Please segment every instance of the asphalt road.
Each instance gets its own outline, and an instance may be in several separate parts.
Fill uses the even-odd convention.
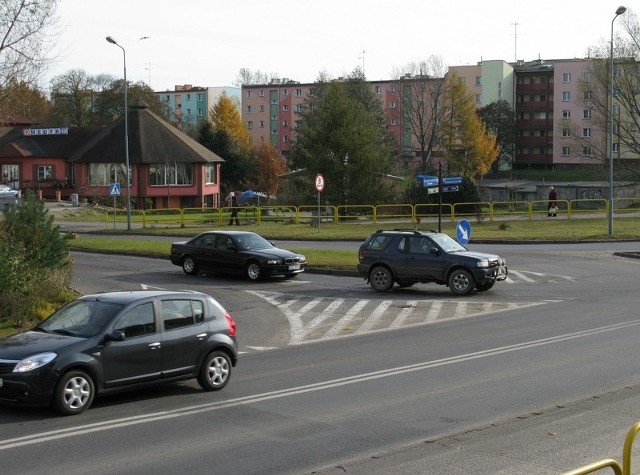
[[[638,370],[640,321],[637,315],[637,278],[640,261],[612,256],[613,243],[601,248],[555,245],[545,248],[495,246],[507,259],[514,278],[487,292],[455,300],[444,286],[419,285],[381,295],[372,292],[363,280],[351,277],[304,274],[290,281],[274,280],[252,285],[241,279],[218,276],[189,277],[164,260],[75,253],[75,283],[82,291],[149,286],[205,290],[216,296],[237,318],[243,355],[229,386],[222,393],[206,394],[190,383],[165,386],[148,391],[104,398],[82,416],[58,419],[45,410],[0,409],[3,437],[0,445],[4,473],[50,473],[51,469],[72,473],[149,473],[207,472],[214,473],[557,473],[600,458],[619,457],[625,433],[638,418]]]

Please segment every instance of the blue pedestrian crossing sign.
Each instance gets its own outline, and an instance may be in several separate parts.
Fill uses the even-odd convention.
[[[458,221],[456,228],[456,233],[457,241],[463,245],[467,244],[470,238],[471,234],[471,227],[470,223],[466,220],[462,219],[463,220]]]
[[[109,185],[110,195],[115,197],[120,196],[121,192],[120,191],[120,184],[118,183],[113,183]]]

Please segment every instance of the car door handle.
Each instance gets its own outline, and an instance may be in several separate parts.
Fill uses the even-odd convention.
[[[207,333],[202,333],[197,335],[196,334],[196,338],[200,340],[204,340],[207,336]]]
[[[147,346],[152,350],[159,349],[161,347],[161,343],[160,342],[154,342],[156,343],[151,343]]]

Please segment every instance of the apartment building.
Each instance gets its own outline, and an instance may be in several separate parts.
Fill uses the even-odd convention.
[[[167,106],[171,113],[171,120],[182,129],[188,129],[195,126],[201,121],[207,118],[209,111],[218,100],[220,96],[224,93],[233,100],[240,110],[241,96],[241,90],[237,87],[203,87],[187,84],[183,85],[175,85],[174,90],[160,91],[155,91],[155,95],[159,98],[161,102]]]
[[[510,63],[500,60],[481,61],[475,65],[451,66],[448,71],[457,75],[474,99],[478,108],[499,100],[506,100],[515,109],[517,125],[516,154],[513,164],[514,169],[569,167],[585,164],[593,164],[602,159],[602,150],[606,150],[607,129],[602,127],[603,118],[588,106],[590,94],[606,94],[608,92],[589,89],[591,59],[555,59]],[[296,124],[305,99],[312,91],[313,83],[301,83],[286,78],[266,84],[241,86],[242,117],[255,142],[271,142],[285,157],[291,148]],[[375,94],[379,95],[388,119],[389,130],[397,140],[399,153],[406,157],[409,151],[417,149],[403,110],[401,88],[412,79],[409,75],[399,79],[369,82]]]

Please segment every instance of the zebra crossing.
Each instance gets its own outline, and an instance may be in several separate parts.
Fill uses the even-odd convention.
[[[464,318],[546,304],[551,301],[521,302],[490,302],[455,299],[445,300],[383,300],[348,298],[314,297],[266,291],[247,291],[274,306],[287,317],[290,327],[290,344],[295,345],[313,341],[324,340],[384,330]]]

